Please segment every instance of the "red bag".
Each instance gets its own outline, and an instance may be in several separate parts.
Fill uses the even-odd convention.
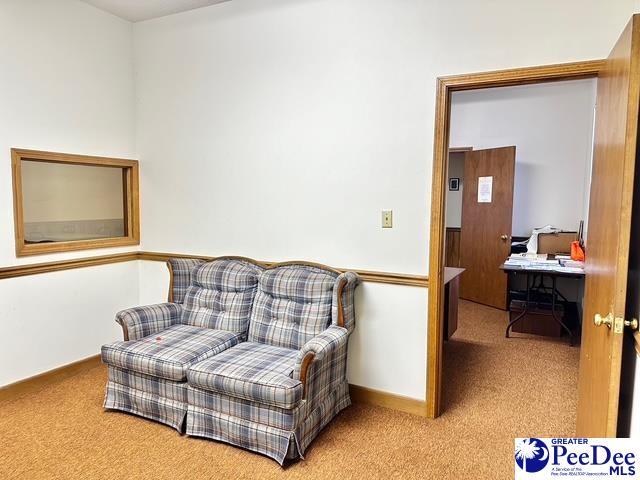
[[[571,244],[571,259],[575,261],[585,261],[585,254],[584,249],[580,246],[580,242],[578,241],[573,241]]]

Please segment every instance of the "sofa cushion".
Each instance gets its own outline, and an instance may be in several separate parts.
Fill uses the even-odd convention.
[[[181,323],[199,327],[226,330],[246,335],[252,304],[257,287],[258,276],[262,269],[256,265],[240,260],[224,259],[205,263],[194,269],[192,276],[192,284],[187,291],[183,303],[183,315]]]
[[[326,329],[331,322],[333,289],[338,275],[332,272],[313,267],[300,265],[290,265],[267,270],[261,273],[258,284],[258,290],[254,302],[248,336],[249,341],[298,350],[309,340]]]
[[[208,329],[185,325],[174,325],[159,333],[155,334],[133,341],[119,341],[102,346],[102,360],[106,364],[144,374],[175,381],[184,381],[189,367],[196,362],[206,359],[235,345],[242,339],[242,335],[230,331]]]
[[[292,378],[297,351],[263,344],[244,342],[214,357],[194,364],[189,370],[187,376],[189,385],[194,387],[259,403],[287,409],[295,407],[302,397],[303,387],[299,381]]]

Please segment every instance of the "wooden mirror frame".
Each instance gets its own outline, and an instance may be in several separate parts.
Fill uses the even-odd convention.
[[[24,256],[100,248],[139,245],[140,241],[139,186],[139,166],[136,160],[90,156],[11,148],[13,188],[15,239],[16,256]],[[123,172],[123,199],[125,231],[125,236],[120,237],[102,238],[44,243],[38,244],[25,243],[24,228],[22,178],[21,164],[23,160],[90,166],[122,168]]]

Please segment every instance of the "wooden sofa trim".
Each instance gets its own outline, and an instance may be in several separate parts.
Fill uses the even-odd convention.
[[[342,280],[338,286],[337,298],[338,318],[337,322],[339,327],[343,327],[344,329],[345,323],[344,317],[343,298],[343,292],[344,288],[348,281]]]
[[[168,297],[168,301],[169,303],[173,303],[173,296],[174,276],[174,272],[171,264],[169,260],[167,260],[166,263],[167,267],[169,271],[169,284]]]
[[[300,374],[300,380],[303,385],[303,399],[306,398],[307,390],[307,380],[309,369],[312,364],[315,357],[315,353],[309,352],[304,357],[301,365]]]

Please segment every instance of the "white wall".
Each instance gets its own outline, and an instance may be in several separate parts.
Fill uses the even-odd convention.
[[[513,235],[522,236],[530,235],[532,229],[550,224],[566,230],[577,231],[580,220],[586,219],[588,197],[585,193],[589,183],[596,81],[592,79],[461,92],[455,92],[452,97],[450,146],[471,146],[476,150],[480,149],[516,145],[516,160],[513,211]],[[461,207],[455,212],[448,210],[453,222],[459,222]]]
[[[459,152],[449,153],[448,175],[448,179],[455,178],[459,178],[459,190],[455,191],[449,189],[449,185],[447,185],[445,221],[445,227],[461,228],[462,199],[464,184],[464,153]]]
[[[3,0],[0,4],[0,206],[0,266],[39,262],[114,252],[123,249],[106,249],[17,259],[15,255],[10,148],[17,147],[85,154],[130,157],[134,155],[134,102],[131,24],[75,0]],[[101,344],[119,337],[113,318],[114,312],[126,305],[137,304],[138,268],[135,262],[42,275],[0,280],[0,386],[97,353]]]
[[[0,280],[0,324],[2,331],[0,338],[0,386],[20,380],[99,353],[102,344],[122,338],[122,331],[113,319],[116,311],[138,304],[137,278],[138,274],[138,262],[128,262],[10,279]]]
[[[527,2],[458,0],[446,2],[431,0],[239,0],[134,25],[138,153],[144,164],[141,172],[143,249],[211,254],[238,254],[266,260],[307,259],[337,266],[425,274],[427,268],[433,126],[436,76],[605,57],[633,11],[633,1],[576,0]],[[390,364],[374,373],[363,364],[351,365],[350,377],[372,387],[424,399],[426,292],[407,287],[364,285],[355,348],[363,358],[384,359]],[[394,209],[394,229],[380,229],[380,209]],[[384,346],[376,335],[393,331],[405,341]],[[141,286],[154,275],[141,268]]]
[[[131,24],[77,0],[3,0],[0,4],[0,149],[0,205],[4,206],[0,211],[0,265],[4,266],[115,252],[124,249],[108,249],[16,259],[15,255],[11,177],[10,147],[16,147],[84,154],[131,158],[135,156],[133,61]]]
[[[142,176],[145,248],[208,252],[230,252],[268,259],[307,258],[332,264],[424,274],[427,267],[430,169],[436,76],[446,74],[605,57],[633,11],[633,1],[547,1],[519,3],[503,0],[489,3],[466,0],[443,2],[416,0],[245,0],[225,3],[134,25],[137,92],[137,147],[145,166]],[[380,208],[394,208],[395,229],[380,229]],[[168,217],[176,228],[167,228]]]

